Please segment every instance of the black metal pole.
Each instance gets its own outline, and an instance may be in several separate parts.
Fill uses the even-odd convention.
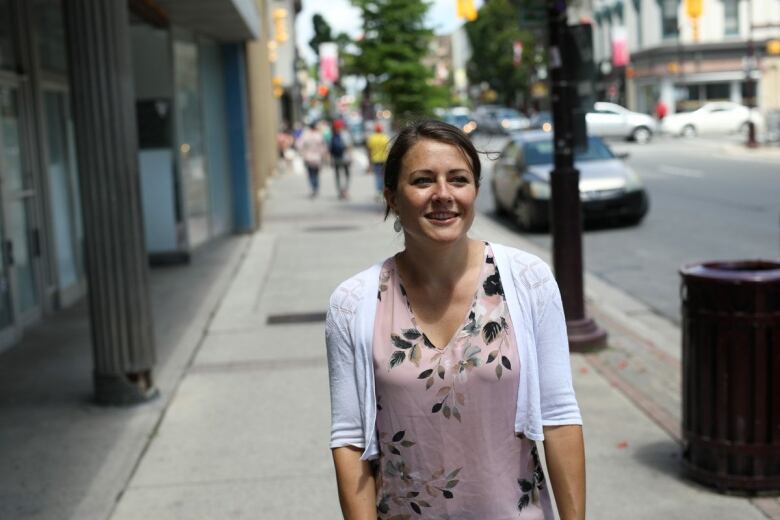
[[[565,39],[567,35],[567,8],[565,0],[548,0],[549,50],[549,65],[551,81],[551,100],[554,131],[554,169],[551,175],[551,223],[554,270],[561,292],[569,339],[570,349],[574,351],[588,350],[605,346],[607,333],[585,314],[583,283],[581,202],[579,192],[579,172],[574,165],[574,103],[577,97],[577,90],[566,71],[563,53]]]

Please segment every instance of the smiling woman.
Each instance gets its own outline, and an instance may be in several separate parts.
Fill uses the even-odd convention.
[[[331,441],[341,504],[345,518],[553,519],[552,500],[535,441],[543,440],[551,484],[562,520],[584,519],[584,453],[580,415],[571,382],[566,329],[558,288],[548,266],[536,257],[516,249],[468,238],[480,179],[480,163],[476,149],[460,129],[438,121],[425,121],[403,128],[392,145],[385,168],[384,191],[388,214],[396,215],[397,229],[405,234],[404,250],[343,282],[331,296],[325,331],[330,378],[332,424]]]

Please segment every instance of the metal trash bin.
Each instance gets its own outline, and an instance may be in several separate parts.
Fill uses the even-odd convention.
[[[683,337],[682,375],[684,464],[690,478],[723,491],[759,492],[780,490],[780,262],[755,260],[744,261],[699,263],[681,268],[682,329]]]

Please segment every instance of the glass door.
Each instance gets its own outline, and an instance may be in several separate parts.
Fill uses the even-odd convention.
[[[24,134],[20,126],[18,89],[12,85],[0,84],[0,179],[2,183],[2,211],[3,221],[0,227],[0,241],[2,252],[2,287],[0,293],[0,306],[5,307],[10,305],[15,322],[20,325],[39,315],[39,296],[37,274],[34,257],[38,256],[37,245],[37,238],[32,231],[29,221],[33,206],[35,192],[32,186],[31,174],[25,163]],[[3,315],[9,314],[2,310]]]

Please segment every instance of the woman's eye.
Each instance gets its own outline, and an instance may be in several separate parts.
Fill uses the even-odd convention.
[[[431,182],[431,179],[423,177],[422,177],[415,179],[413,182],[413,184],[425,184]]]
[[[453,178],[453,182],[457,183],[458,184],[466,184],[470,182],[469,178],[464,176],[461,176]]]

